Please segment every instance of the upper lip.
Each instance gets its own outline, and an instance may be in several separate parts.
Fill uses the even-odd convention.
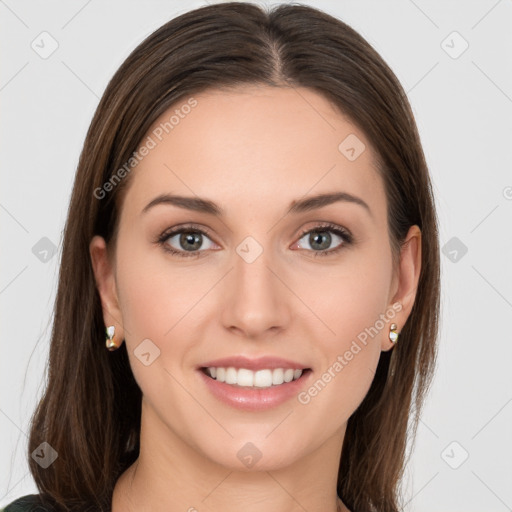
[[[263,369],[274,369],[278,368],[289,369],[308,369],[308,367],[298,362],[277,357],[269,356],[265,356],[257,358],[250,358],[243,356],[232,356],[209,361],[202,364],[199,368],[216,367],[228,367],[243,368],[255,371]]]

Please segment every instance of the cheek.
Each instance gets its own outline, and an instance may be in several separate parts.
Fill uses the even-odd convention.
[[[361,334],[360,339],[364,341],[364,333],[378,322],[377,326],[383,332],[380,318],[388,306],[387,299],[389,293],[390,271],[390,259],[384,254],[374,257],[378,252],[369,251],[352,252],[339,266],[313,273],[296,282],[296,288],[299,296],[304,297],[313,314],[317,317],[318,334],[323,333],[321,337],[326,343],[325,347],[340,350]]]
[[[194,344],[190,332],[190,320],[197,311],[194,307],[205,293],[204,281],[199,281],[194,275],[193,266],[179,266],[171,262],[161,253],[159,248],[128,240],[121,241],[120,236],[117,264],[118,293],[125,331],[125,341],[133,374],[146,399],[152,402],[164,398],[161,390],[166,389],[165,397],[172,396],[176,404],[181,400],[186,411],[188,395],[186,396],[172,377],[179,374],[179,367],[187,363],[186,358],[189,350]],[[149,365],[141,359],[143,353],[149,353]]]
[[[386,300],[389,292],[390,260],[383,254],[378,259],[369,251],[365,254],[359,253],[325,277],[318,275],[307,282],[308,288],[301,289],[304,295],[308,289],[308,302],[317,318],[311,317],[310,325],[316,325],[313,336],[316,340],[316,347],[323,364],[319,371],[317,384],[305,398],[306,401],[317,394],[316,407],[322,408],[337,403],[341,407],[337,410],[341,420],[346,419],[361,402],[371,385],[382,349],[382,342],[388,331],[389,308]]]
[[[144,239],[127,235],[123,240],[119,239],[118,263],[118,288],[124,322],[128,332],[132,334],[134,339],[152,337],[162,342],[167,336],[171,336],[171,331],[179,321],[201,297],[199,292],[204,291],[194,274],[194,267],[181,264],[168,259],[161,248],[148,242],[139,242]]]
[[[364,399],[372,383],[381,353],[382,337],[386,335],[386,330],[380,316],[385,313],[385,288],[377,273],[367,273],[367,278],[363,279],[359,276],[346,276],[337,284],[330,283],[327,293],[323,296],[317,295],[315,301],[315,311],[322,320],[315,329],[316,351],[322,364],[317,368],[315,381],[298,396],[298,401],[303,409],[304,428],[316,429],[318,418],[322,418],[324,431],[332,433],[351,416]],[[325,329],[324,322],[330,329]]]

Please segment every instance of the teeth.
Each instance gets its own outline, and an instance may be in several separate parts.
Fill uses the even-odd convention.
[[[211,377],[220,382],[245,387],[254,387],[263,388],[280,385],[286,383],[296,380],[301,377],[303,370],[299,369],[284,369],[280,368],[274,369],[266,369],[255,371],[243,368],[237,369],[233,367],[224,368],[222,367],[208,367],[206,373]]]

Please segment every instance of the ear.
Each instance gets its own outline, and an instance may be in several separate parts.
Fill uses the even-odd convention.
[[[114,270],[104,238],[96,235],[92,239],[89,246],[89,250],[97,288],[101,299],[104,322],[106,327],[113,325],[115,326],[115,335],[114,340],[119,347],[124,339],[124,331],[121,311],[119,306],[116,286]]]
[[[399,267],[393,279],[393,289],[390,307],[397,311],[399,304],[401,308],[396,314],[393,319],[390,320],[389,325],[393,323],[397,324],[397,331],[399,334],[412,310],[416,296],[417,289],[421,268],[421,231],[417,225],[410,226],[410,228],[401,249]],[[389,351],[394,345],[388,337],[389,326],[387,326],[388,331],[382,342],[382,351]]]

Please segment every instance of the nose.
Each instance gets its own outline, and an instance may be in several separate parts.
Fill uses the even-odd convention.
[[[271,259],[265,250],[254,261],[249,262],[235,252],[233,260],[234,267],[227,277],[226,287],[223,291],[226,299],[223,303],[222,321],[225,328],[245,337],[254,339],[264,337],[270,333],[276,333],[287,328],[291,316],[289,306],[291,293],[284,283],[285,279],[281,276],[276,264],[272,265]]]

